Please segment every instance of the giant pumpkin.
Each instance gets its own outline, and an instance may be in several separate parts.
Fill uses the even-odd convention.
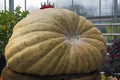
[[[5,55],[7,62],[7,63],[10,68],[11,69],[20,73],[34,74],[43,76],[50,75],[72,74],[74,74],[78,73],[81,74],[90,72],[100,68],[101,65],[105,57],[106,47],[104,38],[102,34],[90,21],[83,17],[69,10],[63,9],[45,9],[43,10],[36,11],[32,13],[31,13],[25,18],[16,24],[13,30],[13,33],[6,47],[5,51]]]

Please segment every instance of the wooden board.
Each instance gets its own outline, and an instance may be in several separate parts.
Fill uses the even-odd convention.
[[[5,67],[2,72],[2,79],[5,80],[100,80],[100,75],[98,70],[94,71],[90,73],[84,74],[76,74],[64,75],[50,76],[40,76],[28,74],[24,74],[18,73],[12,70],[7,67]]]

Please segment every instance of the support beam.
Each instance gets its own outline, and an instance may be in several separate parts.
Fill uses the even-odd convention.
[[[118,19],[117,17],[118,13],[118,0],[114,0],[114,23],[117,23]],[[117,26],[114,26],[114,33],[117,33]],[[116,36],[114,36],[114,39],[116,39]]]
[[[47,0],[47,4],[49,4],[49,0]]]
[[[72,0],[72,10],[74,13],[74,1]]]
[[[24,5],[25,3],[25,10],[26,12],[27,5],[26,0],[25,0]]]
[[[9,0],[9,11],[13,12],[14,10],[14,0]]]
[[[99,17],[100,15],[99,19],[100,19],[99,23],[101,23],[101,0],[99,0]]]
[[[4,0],[4,10],[6,10],[6,0]]]
[[[117,23],[117,19],[118,11],[118,0],[114,0],[114,22]]]

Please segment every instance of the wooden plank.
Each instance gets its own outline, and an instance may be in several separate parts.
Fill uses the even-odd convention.
[[[16,72],[7,67],[6,66],[3,70],[2,75],[3,80],[74,80],[72,79],[76,80],[80,79],[78,80],[100,80],[100,71],[99,70],[95,70],[95,71],[83,74],[71,74],[65,75],[65,74],[53,76],[40,76],[31,74],[19,73]]]

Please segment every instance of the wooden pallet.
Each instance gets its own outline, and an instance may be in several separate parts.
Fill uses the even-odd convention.
[[[98,70],[85,74],[74,74],[64,75],[50,76],[43,76],[45,77],[41,76],[34,75],[28,74],[21,74],[14,71],[13,71],[7,67],[5,67],[2,72],[2,79],[5,80],[100,80],[100,74]]]

